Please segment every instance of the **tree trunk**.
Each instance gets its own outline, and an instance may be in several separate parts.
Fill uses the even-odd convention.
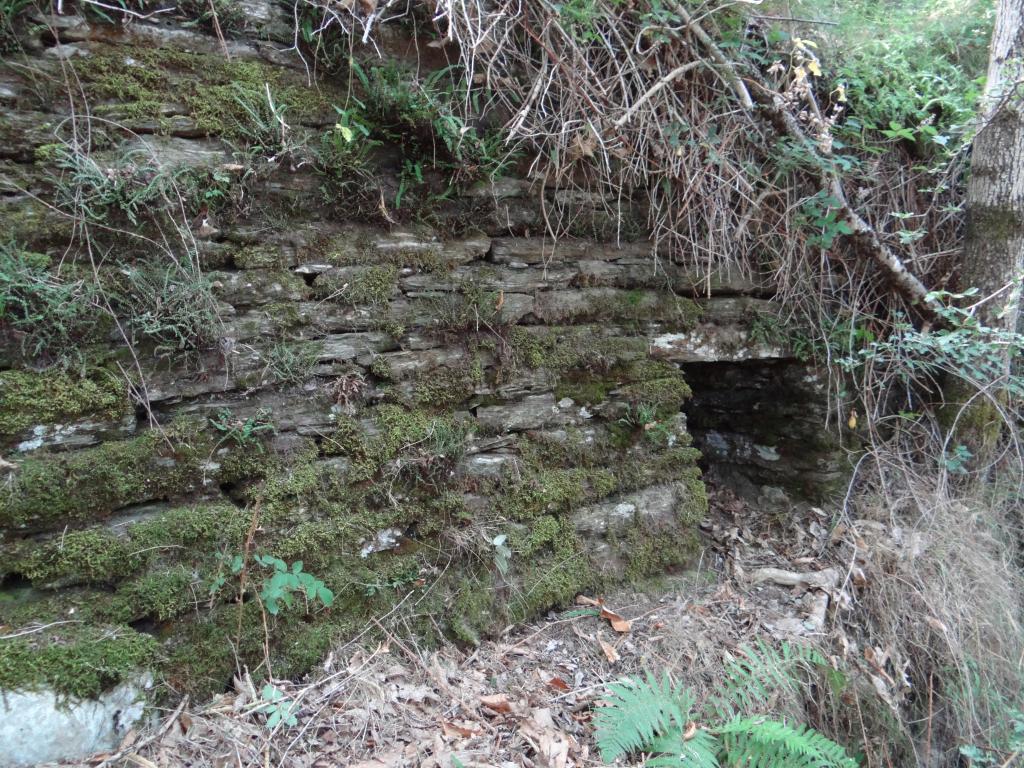
[[[967,230],[959,284],[965,289],[979,289],[972,301],[988,300],[979,308],[978,319],[983,325],[1012,331],[1016,329],[1020,312],[1021,289],[1024,276],[1024,0],[999,0],[990,54],[987,84],[981,107],[982,127],[973,141],[970,178],[967,191]],[[959,418],[959,439],[982,456],[993,446],[1000,430],[998,409],[993,401],[979,396]],[[953,407],[962,405],[974,392],[962,385],[950,387],[947,397]],[[1008,354],[1004,363],[1009,374],[1010,359]]]

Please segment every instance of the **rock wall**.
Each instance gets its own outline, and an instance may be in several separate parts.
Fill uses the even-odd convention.
[[[610,217],[601,199],[547,186],[528,176],[529,158],[516,158],[482,178],[468,156],[444,142],[443,111],[421,83],[451,54],[404,29],[382,32],[382,53],[359,49],[367,82],[353,87],[355,69],[308,74],[318,60],[310,45],[295,51],[290,4],[219,4],[226,40],[217,39],[201,3],[143,21],[112,23],[67,3],[65,16],[25,15],[4,38],[10,52],[0,70],[2,227],[6,235],[0,423],[6,481],[0,500],[0,625],[11,639],[0,642],[0,690],[50,689],[73,698],[90,698],[152,669],[159,697],[208,696],[224,689],[240,665],[279,676],[303,674],[339,641],[377,632],[382,622],[431,638],[466,642],[615,582],[648,577],[691,562],[707,500],[682,406],[692,394],[681,365],[780,359],[786,351],[754,340],[751,319],[766,311],[766,286],[747,279],[707,281],[640,240],[642,210]],[[575,237],[542,238],[551,205],[573,201]],[[312,576],[295,593],[277,566]],[[486,138],[488,115],[466,130]]]

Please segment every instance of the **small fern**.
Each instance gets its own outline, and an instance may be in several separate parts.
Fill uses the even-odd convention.
[[[721,741],[727,765],[742,765],[752,768],[820,768],[824,766],[837,766],[855,768],[856,762],[847,756],[843,748],[808,726],[792,726],[765,718],[738,718],[716,727],[715,731]]]
[[[604,707],[597,711],[594,718],[598,746],[603,759],[608,763],[630,753],[643,752],[653,755],[645,765],[666,768],[715,768],[741,765],[745,768],[855,768],[856,764],[842,747],[806,725],[793,726],[761,715],[750,716],[750,710],[764,707],[774,694],[797,694],[800,683],[795,673],[804,666],[825,666],[825,659],[814,649],[784,644],[777,651],[763,643],[742,649],[743,658],[727,663],[723,690],[698,711],[694,695],[688,689],[673,685],[666,673],[660,680],[648,671],[644,680],[629,679],[610,685]]]
[[[604,761],[610,762],[625,754],[639,750],[656,739],[683,729],[689,721],[694,702],[687,691],[675,689],[667,674],[659,680],[649,671],[644,681],[630,679],[609,685],[609,693],[606,699],[607,706],[596,713],[594,719],[599,735],[599,747]]]
[[[752,712],[767,705],[772,697],[782,694],[793,697],[798,691],[800,682],[796,674],[799,669],[808,667],[819,668],[827,667],[827,660],[811,646],[797,645],[783,642],[777,650],[760,639],[755,645],[741,647],[741,658],[731,660],[726,664],[722,692],[716,699],[716,705],[723,714],[733,712]]]

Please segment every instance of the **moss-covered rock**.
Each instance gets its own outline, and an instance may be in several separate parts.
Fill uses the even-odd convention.
[[[163,120],[165,105],[184,103],[199,129],[208,134],[254,143],[273,142],[276,126],[267,101],[268,88],[277,109],[287,110],[290,120],[318,124],[327,119],[331,109],[326,90],[308,87],[304,78],[287,70],[252,61],[229,59],[223,56],[192,52],[173,47],[110,46],[101,48],[88,57],[76,61],[76,73],[87,95],[96,101],[94,110],[116,115],[127,120],[153,120],[169,129],[170,123]]]
[[[131,679],[151,666],[158,656],[159,643],[153,638],[126,628],[95,625],[74,625],[5,640],[0,644],[0,690],[35,690],[45,686],[62,695],[84,698],[94,697],[120,683]]]
[[[123,537],[118,537],[106,530],[70,531],[33,550],[17,569],[23,575],[39,586],[65,586],[75,584],[115,584],[138,567],[138,561],[133,557],[132,549]]]
[[[184,427],[163,432],[154,430],[134,439],[103,444],[97,447],[65,454],[35,456],[28,458],[19,466],[12,484],[0,494],[0,529],[45,530],[102,520],[114,511],[127,505],[168,498],[185,498],[203,486],[202,437]]]
[[[56,370],[37,372],[21,370],[0,371],[0,440],[16,438],[35,425],[46,425],[76,420],[88,417],[103,420],[118,419],[132,412],[125,380],[105,371],[98,371],[89,377],[78,377],[73,374]]]

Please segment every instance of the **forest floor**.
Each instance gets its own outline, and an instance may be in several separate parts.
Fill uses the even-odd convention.
[[[609,682],[630,674],[665,673],[699,691],[711,690],[725,660],[760,640],[803,638],[827,652],[842,634],[834,614],[849,598],[844,585],[858,570],[853,560],[845,570],[841,561],[851,550],[842,525],[831,527],[825,511],[804,505],[788,515],[784,527],[750,511],[746,504],[725,491],[712,491],[712,510],[703,526],[707,547],[698,570],[667,576],[648,591],[625,589],[606,595],[579,596],[576,608],[515,627],[475,648],[422,649],[392,630],[377,648],[355,643],[337,649],[307,681],[277,683],[297,718],[297,725],[269,728],[260,693],[250,679],[236,680],[236,690],[201,706],[165,713],[147,730],[129,734],[118,753],[98,755],[84,765],[185,766],[293,766],[297,768],[415,766],[430,768],[600,766],[590,719]],[[751,529],[739,521],[764,520],[764,529]]]

